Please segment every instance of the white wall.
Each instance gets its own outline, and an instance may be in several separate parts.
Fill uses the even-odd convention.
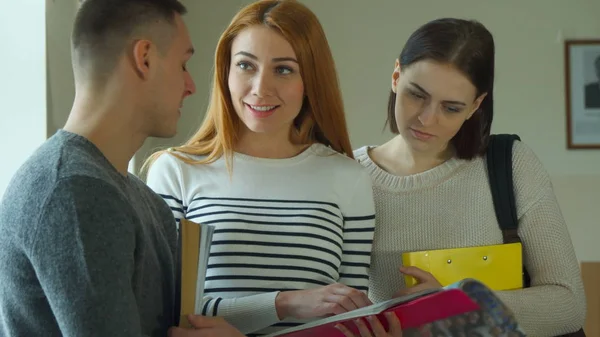
[[[46,25],[48,32],[47,38],[48,52],[47,61],[48,67],[47,71],[48,77],[48,97],[47,132],[49,137],[65,124],[74,99],[75,93],[73,73],[71,64],[70,45],[70,37],[75,14],[78,7],[78,2],[74,0],[47,1],[46,16],[47,21]]]
[[[534,149],[552,176],[556,192],[575,244],[578,257],[583,261],[600,261],[600,249],[595,238],[600,237],[600,209],[597,205],[600,198],[600,150],[566,151],[563,51],[562,38],[597,38],[600,34],[600,1],[578,0],[485,1],[473,0],[406,2],[382,0],[301,0],[315,11],[323,24],[336,60],[347,112],[352,143],[355,148],[365,144],[383,143],[391,135],[382,131],[393,63],[409,34],[426,21],[443,16],[474,18],[484,23],[494,34],[497,48],[496,109],[493,131],[517,133]],[[251,0],[183,0],[190,12],[186,17],[197,52],[189,66],[197,84],[198,93],[187,100],[179,126],[179,136],[171,140],[149,139],[137,156],[136,167],[140,165],[146,154],[157,147],[182,143],[197,127],[205,111],[209,93],[214,50],[218,37],[240,6]],[[73,6],[70,1],[54,1],[48,10],[48,25],[53,37],[48,49],[51,92],[50,131],[63,124],[72,100],[72,78],[67,46]]]
[[[0,13],[0,40],[2,44],[2,51],[0,55],[0,101],[2,105],[0,112],[0,144],[2,144],[2,158],[0,162],[0,198],[1,198],[13,174],[24,161],[46,138],[46,48],[45,5],[43,1],[37,0],[4,1]]]

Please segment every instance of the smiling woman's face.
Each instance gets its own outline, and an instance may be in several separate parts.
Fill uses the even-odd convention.
[[[286,138],[294,120],[298,115],[302,107],[304,96],[304,87],[297,58],[291,45],[284,37],[271,28],[260,25],[245,28],[233,41],[231,51],[231,61],[228,82],[232,102],[237,114],[245,128],[242,132],[267,133],[278,140]]]
[[[396,93],[395,110],[395,117],[399,133],[414,151],[435,154],[445,151],[450,141],[457,133],[463,124],[478,108],[485,95],[476,96],[476,88],[467,77],[450,64],[443,64],[427,60],[423,60],[414,63],[404,69],[400,69],[397,61],[392,78],[392,90]]]

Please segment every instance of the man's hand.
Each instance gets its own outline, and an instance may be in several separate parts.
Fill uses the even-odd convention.
[[[245,337],[244,335],[228,323],[221,317],[209,317],[194,315],[189,315],[188,319],[190,323],[195,329],[187,329],[176,327],[169,328],[169,337]]]
[[[417,285],[409,288],[402,289],[397,292],[393,295],[394,298],[407,295],[418,292],[428,289],[435,288],[442,288],[441,284],[437,280],[433,275],[416,267],[410,266],[408,267],[401,267],[400,270],[401,273],[414,277],[417,281]]]
[[[276,299],[276,307],[278,315],[281,319],[289,317],[300,319],[322,317],[339,314],[367,306],[372,304],[367,295],[363,292],[339,283],[307,290],[289,291],[279,293]]]

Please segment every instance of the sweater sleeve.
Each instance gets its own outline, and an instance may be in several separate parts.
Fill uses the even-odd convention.
[[[279,292],[275,291],[237,298],[228,298],[204,296],[202,304],[202,316],[221,316],[244,334],[250,333],[270,326],[280,321],[278,317],[275,305],[275,299]],[[186,200],[185,190],[193,188],[193,186],[186,186],[200,177],[190,177],[185,170],[189,167],[179,165],[178,160],[169,154],[163,154],[154,163],[148,172],[147,183],[150,188],[163,197],[172,211],[177,223],[186,216],[187,204],[191,200]]]
[[[559,205],[553,191],[550,177],[532,152],[519,142],[515,146],[514,163],[516,200],[519,210],[519,234],[522,240],[524,249],[524,264],[531,277],[531,287],[521,290],[498,292],[499,297],[513,310],[524,330],[531,336],[553,336],[575,331],[583,326],[586,312],[586,301],[578,262],[567,226],[561,213]]]
[[[275,291],[235,298],[226,298],[205,296],[203,302],[203,315],[210,316],[218,316],[222,317],[244,334],[249,334],[268,327],[280,321],[278,317],[275,304],[275,300],[279,292]]]
[[[131,282],[134,271],[134,258],[135,236],[131,221],[132,210],[122,209],[128,203],[121,198],[115,188],[92,178],[76,177],[60,181],[42,210],[37,228],[28,254],[36,274],[62,334],[66,336],[142,336],[142,329],[138,309]],[[35,316],[35,311],[28,314]]]
[[[366,171],[362,170],[353,189],[350,192],[350,198],[348,203],[343,206],[342,212],[344,217],[343,248],[339,282],[368,293],[368,285],[371,251],[374,233],[375,221],[375,209],[371,179]]]

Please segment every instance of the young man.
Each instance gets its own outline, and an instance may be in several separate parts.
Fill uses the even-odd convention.
[[[128,163],[147,137],[170,137],[174,136],[183,100],[195,91],[194,83],[186,69],[186,63],[193,53],[190,37],[181,16],[187,10],[176,0],[84,0],[77,14],[72,35],[72,57],[76,88],[75,100],[67,124],[42,145],[15,174],[0,205],[0,336],[163,336],[172,335],[207,336],[215,332],[223,336],[241,336],[222,320],[192,316],[192,322],[200,329],[185,331],[174,327],[178,313],[175,307],[176,231],[171,211],[160,197],[156,195],[141,181],[127,172]]]

